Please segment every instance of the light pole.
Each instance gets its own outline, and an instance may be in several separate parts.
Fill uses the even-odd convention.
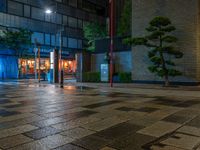
[[[60,88],[63,88],[64,86],[64,72],[62,62],[62,33],[64,30],[64,26],[62,23],[62,27],[59,32],[60,32],[60,40],[59,45],[60,43],[59,58],[59,67],[60,71],[59,72],[60,84]],[[47,9],[46,8],[45,13],[50,15],[50,13],[51,15],[53,11],[51,9]],[[55,38],[56,38],[58,30],[57,32],[56,30],[56,33]],[[58,42],[55,42],[55,46],[57,43]],[[56,10],[55,13],[56,15]]]
[[[110,38],[110,86],[113,87],[113,58],[114,42],[114,0],[109,0],[109,12],[110,10],[109,18],[109,22],[110,32],[109,30]]]

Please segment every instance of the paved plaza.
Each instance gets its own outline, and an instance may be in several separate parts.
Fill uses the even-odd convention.
[[[19,150],[47,150],[51,149],[60,150],[149,150],[200,150],[200,90],[196,87],[189,88],[179,87],[165,88],[158,85],[154,88],[150,86],[132,86],[128,85],[123,87],[111,88],[98,84],[66,84],[64,89],[61,89],[56,85],[12,81],[13,82],[0,82],[0,149]]]

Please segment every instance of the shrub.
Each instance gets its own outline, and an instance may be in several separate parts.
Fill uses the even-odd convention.
[[[83,82],[100,82],[100,72],[86,72],[84,73],[83,74]]]
[[[120,73],[119,74],[119,79],[121,83],[131,83],[132,81],[131,72],[122,72]]]

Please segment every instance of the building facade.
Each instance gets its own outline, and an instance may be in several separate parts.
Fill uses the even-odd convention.
[[[48,60],[51,51],[56,47],[60,47],[60,37],[59,32],[64,26],[64,30],[62,33],[62,41],[63,59],[71,61],[65,61],[66,66],[72,64],[77,65],[73,61],[75,58],[75,53],[83,50],[84,48],[83,28],[83,24],[89,22],[98,22],[101,24],[106,24],[106,0],[0,0],[0,30],[25,28],[31,30],[33,33],[31,40],[33,45],[30,49],[30,55],[34,55],[35,39],[37,39],[37,41],[41,46],[41,58],[48,58],[42,60],[43,67],[49,67]],[[22,60],[26,68],[28,64],[29,70],[33,67],[34,60]],[[44,10],[49,8],[54,12],[50,14],[46,14]]]
[[[200,82],[200,35],[199,37],[200,31],[200,0],[132,0],[132,36],[134,37],[141,36],[145,35],[145,29],[150,21],[152,19],[156,16],[164,16],[170,18],[173,24],[177,29],[174,34],[178,39],[178,43],[174,46],[178,49],[184,53],[183,58],[175,62],[177,64],[176,68],[182,72],[183,76],[173,78],[170,80],[177,82],[193,82],[197,83]],[[162,79],[157,77],[153,74],[149,72],[147,68],[150,63],[148,59],[147,53],[148,49],[144,47],[139,46],[132,48],[132,62],[133,66],[132,73],[132,79],[135,81],[161,81]]]

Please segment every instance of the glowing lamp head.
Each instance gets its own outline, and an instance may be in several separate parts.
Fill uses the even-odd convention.
[[[47,14],[51,14],[52,12],[52,10],[48,9],[46,9],[45,12]]]

